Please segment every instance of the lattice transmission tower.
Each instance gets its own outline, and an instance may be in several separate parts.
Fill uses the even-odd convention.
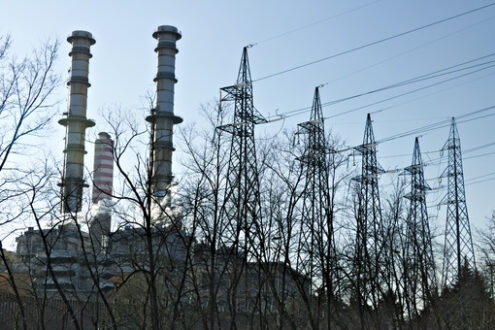
[[[472,270],[476,268],[474,250],[466,201],[460,141],[454,117],[453,117],[448,140],[444,147],[448,149],[448,164],[445,174],[448,179],[448,190],[446,198],[447,209],[445,233],[444,251],[443,256],[442,285],[445,287],[454,283],[461,275],[464,266]]]
[[[437,288],[436,270],[433,253],[426,202],[426,193],[431,189],[426,182],[424,176],[424,165],[422,159],[418,137],[416,137],[411,165],[405,168],[405,172],[410,174],[410,192],[405,196],[410,202],[406,226],[406,262],[404,271],[406,307],[410,318],[418,316],[418,307],[424,307],[432,302],[433,298],[436,294]]]
[[[253,90],[247,50],[244,46],[236,84],[221,88],[221,109],[233,104],[234,110],[234,119],[232,124],[222,125],[217,128],[231,134],[230,154],[228,165],[224,207],[224,215],[230,223],[225,230],[229,230],[234,244],[239,244],[243,253],[247,256],[250,238],[250,232],[257,229],[261,220],[261,212],[259,188],[259,180],[254,133],[255,125],[266,121],[256,110],[253,105]]]
[[[356,279],[356,299],[362,312],[370,301],[376,307],[380,298],[378,287],[379,287],[383,264],[382,260],[383,258],[381,246],[383,245],[384,233],[378,184],[378,175],[384,172],[377,160],[376,144],[370,115],[368,113],[364,135],[363,143],[354,149],[361,154],[362,160],[361,175],[352,179],[358,182],[357,191],[358,202],[355,252],[354,259],[354,271]]]
[[[310,120],[298,124],[297,134],[304,136],[304,148],[301,156],[296,159],[300,162],[303,178],[302,205],[297,252],[297,258],[296,269],[313,278],[319,277],[326,289],[331,291],[332,285],[332,274],[334,270],[335,249],[333,235],[333,224],[330,206],[329,169],[328,148],[325,133],[323,117],[318,85],[315,89],[311,112]]]

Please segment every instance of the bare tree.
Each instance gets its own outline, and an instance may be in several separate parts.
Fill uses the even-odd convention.
[[[24,192],[17,189],[15,183],[18,179],[26,174],[13,155],[18,153],[26,152],[24,143],[29,136],[36,136],[44,133],[44,129],[48,124],[53,113],[49,110],[53,103],[52,96],[54,89],[59,85],[59,78],[54,72],[53,67],[57,52],[58,42],[48,42],[33,51],[31,56],[18,60],[9,53],[12,40],[9,35],[0,36],[0,128],[1,132],[0,141],[0,207],[2,211],[2,230],[9,233],[11,224],[21,218],[28,205],[24,203],[21,207],[10,207],[17,204]],[[0,256],[7,271],[9,283],[14,291],[22,317],[23,328],[27,329],[27,322],[24,308],[13,271],[2,244],[0,244]]]

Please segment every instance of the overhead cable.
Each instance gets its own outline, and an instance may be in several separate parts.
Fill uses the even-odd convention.
[[[467,67],[450,70],[458,67],[490,56],[494,56],[495,52],[466,62],[461,63],[426,74],[411,78],[379,88],[338,99],[322,103],[321,106],[326,107],[361,97],[371,95],[376,93],[417,83],[431,79],[433,79],[459,72],[479,67],[478,69],[470,71],[442,80],[390,97],[368,104],[340,112],[336,114],[324,117],[324,119],[334,118],[354,112],[404,96],[411,94],[458,79],[495,67],[495,60],[488,61]],[[307,112],[311,110],[311,107],[304,107],[284,112],[277,113],[274,117],[281,117],[286,118],[296,116]],[[383,108],[379,111],[382,112]]]
[[[415,134],[421,134],[430,131],[446,127],[451,125],[451,119],[446,119],[441,121],[430,124],[411,130],[401,133],[396,134],[379,140],[375,143],[382,143],[408,136]],[[467,119],[459,120],[460,119],[465,118],[484,112],[490,111],[495,109],[495,105],[490,106],[470,112],[456,117],[457,119],[457,124],[460,124],[489,117],[494,116],[495,113]]]
[[[252,80],[252,82],[256,82],[264,80],[287,73],[293,71],[315,64],[344,55],[360,50],[385,42],[419,31],[465,16],[488,8],[495,5],[495,3],[490,3],[490,4],[472,9],[437,21],[424,25],[378,40],[356,47],[322,58],[300,65],[287,69]]]
[[[418,135],[434,130],[450,126],[451,124],[451,119],[449,118],[413,129],[384,138],[378,140],[374,143],[378,144],[405,137],[413,135]],[[456,116],[456,123],[460,124],[493,116],[495,116],[495,113],[485,114],[481,116],[470,118],[471,116],[495,110],[495,105],[494,105],[468,112],[464,114]],[[350,146],[340,150],[334,150],[333,153],[339,153],[347,151],[354,149],[354,146]],[[426,164],[430,164],[442,159],[440,158],[436,159],[424,163]],[[477,150],[481,147],[475,147],[473,149]],[[484,147],[489,145],[483,145]]]
[[[359,10],[366,7],[367,7],[375,4],[383,0],[375,0],[355,7],[337,14],[318,20],[314,22],[303,25],[298,27],[276,35],[267,38],[256,42],[251,43],[250,46],[255,46],[271,41],[278,39],[291,34],[325,22],[335,18],[343,16]]]
[[[420,49],[448,38],[452,36],[465,31],[479,25],[491,20],[495,19],[495,16],[491,16],[461,28],[450,32],[442,36],[428,41],[411,48],[399,53],[383,59],[379,60],[379,61],[348,73],[340,76],[325,83],[329,84],[346,79],[356,74],[361,73],[375,67],[400,57],[407,54],[414,52]]]

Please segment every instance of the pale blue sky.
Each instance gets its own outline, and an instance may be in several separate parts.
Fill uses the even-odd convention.
[[[0,0],[0,33],[10,33],[14,39],[13,52],[24,54],[48,38],[58,38],[61,43],[57,69],[63,75],[70,66],[69,45],[64,39],[75,29],[89,30],[97,41],[92,50],[88,116],[98,121],[95,133],[102,128],[100,110],[117,106],[144,118],[147,110],[143,96],[154,89],[153,77],[156,71],[155,40],[150,36],[158,25],[176,25],[184,36],[178,43],[175,112],[189,124],[197,120],[200,105],[212,101],[218,94],[218,88],[235,82],[242,47],[370,3],[360,9],[255,46],[249,50],[253,78],[264,76],[432,22],[486,4],[491,1],[434,0],[389,0],[317,1],[267,0],[236,1],[102,1]],[[370,90],[494,52],[495,6],[482,11],[394,40],[276,77],[255,83],[255,105],[263,115],[267,115],[311,105],[314,86],[329,81],[321,91],[323,102]],[[495,68],[462,79],[328,121],[326,125],[350,145],[359,144],[362,139],[366,113],[445,89],[446,90],[373,116],[376,139],[495,104]],[[472,225],[479,229],[495,208],[493,195],[495,180],[465,186]],[[458,126],[463,150],[495,141],[495,116]],[[495,155],[464,161],[465,180],[495,171]],[[328,115],[366,104],[412,89],[417,85],[355,100],[323,109]],[[379,157],[412,152],[414,136],[379,145]],[[428,133],[421,138],[422,151],[440,150],[448,135],[448,128]],[[410,156],[380,158],[380,162],[385,168],[404,167],[411,162]],[[63,130],[54,124],[55,131],[50,138],[54,141],[52,151],[61,155]],[[281,129],[282,121],[259,128],[261,134],[272,135]],[[284,128],[291,129],[308,115],[304,115],[285,121]],[[427,177],[436,177],[444,167],[427,168]],[[435,224],[443,229],[445,214],[442,209]],[[66,89],[62,86],[58,92],[60,100],[66,101]],[[471,154],[495,151],[495,145]],[[86,164],[91,167],[92,157],[90,152],[86,158]],[[60,102],[59,113],[65,112],[65,102]],[[174,166],[175,174],[180,177],[181,168]],[[387,184],[391,178],[384,176],[381,183]],[[438,194],[431,197],[431,205]]]

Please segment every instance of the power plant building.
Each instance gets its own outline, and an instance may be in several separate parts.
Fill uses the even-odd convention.
[[[84,231],[77,223],[80,219],[83,203],[83,188],[88,186],[84,179],[84,164],[86,129],[95,125],[93,121],[87,118],[87,93],[89,85],[89,60],[92,56],[89,48],[96,42],[90,32],[77,30],[67,40],[72,46],[70,53],[72,64],[68,84],[70,92],[68,109],[59,123],[66,128],[63,171],[61,186],[62,206],[62,223],[55,228],[36,230],[31,227],[17,238],[17,253],[20,263],[19,270],[29,270],[32,274],[37,287],[56,293],[56,288],[47,267],[47,262],[49,257],[55,271],[54,275],[65,290],[90,293],[96,290],[90,277],[92,269],[97,267],[101,276],[100,287],[105,291],[114,288],[109,278],[120,271],[132,271],[133,266],[147,267],[143,256],[147,253],[145,233],[141,228],[127,225],[112,233],[112,207],[114,155],[114,142],[108,133],[100,132],[94,143],[94,159],[92,177],[92,204],[96,206],[95,212],[88,221],[88,232]],[[157,247],[156,252],[169,262],[183,256],[183,244],[180,240],[181,230],[163,221],[164,217],[159,214],[164,211],[172,181],[173,126],[183,120],[174,114],[175,57],[178,52],[176,43],[182,36],[176,27],[164,25],[159,26],[153,36],[157,41],[157,73],[154,79],[156,86],[156,101],[150,115],[146,119],[150,124],[152,139],[150,143],[150,165],[152,169],[151,188],[155,211],[152,244]],[[175,249],[165,249],[162,235],[165,230],[170,233],[165,240]],[[48,241],[50,248],[47,252],[42,240]],[[126,267],[119,269],[117,265]]]

